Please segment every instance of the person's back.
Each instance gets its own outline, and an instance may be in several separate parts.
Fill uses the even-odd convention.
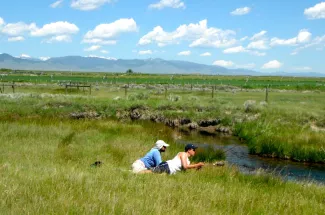
[[[160,151],[156,148],[152,148],[144,157],[140,159],[145,165],[145,166],[148,170],[149,168],[158,166],[161,162],[161,158]]]
[[[186,153],[184,152],[180,152],[171,160],[166,161],[168,164],[170,172],[170,174],[174,174],[178,171],[181,171],[182,170],[181,153]],[[187,158],[187,165],[190,165],[190,161],[188,157]]]
[[[142,173],[149,170],[150,169],[157,166],[161,163],[161,152],[164,152],[169,145],[163,141],[162,140],[158,140],[155,145],[155,147],[150,150],[145,156],[135,161],[132,165],[132,171],[135,173]]]

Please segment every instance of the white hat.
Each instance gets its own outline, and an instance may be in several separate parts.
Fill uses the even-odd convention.
[[[153,148],[160,150],[163,146],[167,147],[170,145],[166,143],[162,140],[159,140],[155,143],[155,147]]]

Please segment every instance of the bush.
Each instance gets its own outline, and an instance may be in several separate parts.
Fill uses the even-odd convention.
[[[141,92],[142,93],[132,94],[128,97],[128,100],[134,101],[137,100],[147,100],[149,98],[148,94],[145,94]]]

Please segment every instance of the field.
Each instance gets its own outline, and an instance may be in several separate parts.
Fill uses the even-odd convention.
[[[201,120],[218,119],[221,126],[229,129],[248,146],[252,154],[296,161],[325,163],[325,120],[324,79],[299,79],[275,77],[250,77],[245,86],[247,77],[189,76],[173,76],[151,75],[112,75],[103,79],[104,74],[76,74],[61,76],[54,72],[56,79],[50,81],[51,73],[35,76],[19,74],[10,74],[1,77],[7,82],[16,81],[15,94],[10,87],[5,87],[5,93],[0,94],[0,154],[0,208],[1,214],[185,214],[325,214],[325,186],[308,182],[299,183],[283,181],[275,176],[262,173],[255,175],[243,175],[236,168],[228,166],[218,167],[207,164],[201,171],[189,171],[172,176],[162,175],[135,175],[129,171],[131,163],[149,150],[157,139],[163,139],[171,145],[162,159],[171,159],[182,147],[176,144],[169,127],[154,124],[147,126],[145,122],[149,120],[164,123],[189,118],[193,123]],[[62,81],[78,80],[74,77],[92,84],[92,90],[90,96],[88,89],[67,89],[57,83]],[[103,166],[96,168],[89,166],[97,160],[103,161]],[[266,103],[265,84],[271,82],[270,86]],[[177,125],[181,129],[187,129],[185,125]],[[283,82],[283,87],[273,86]],[[253,80],[261,85],[252,85]],[[299,82],[303,87],[297,88]]]
[[[312,90],[320,90],[325,91],[325,78],[285,77],[280,77],[264,76],[260,77],[248,76],[232,76],[210,75],[212,76],[204,75],[178,75],[134,74],[112,73],[88,73],[66,72],[51,72],[29,71],[14,71],[9,70],[7,71],[3,71],[0,79],[4,82],[19,82],[42,83],[75,82],[81,82],[95,84],[93,83],[120,84],[163,84],[198,85],[210,86],[221,85],[227,85],[239,87],[247,89],[261,88],[270,87],[276,89]]]

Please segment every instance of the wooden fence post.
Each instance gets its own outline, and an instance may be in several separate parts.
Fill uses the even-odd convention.
[[[68,86],[69,85],[65,84],[65,94],[67,94],[67,90]]]
[[[125,98],[127,98],[127,90],[128,86],[126,85],[125,85]]]
[[[214,86],[212,86],[212,98],[214,98]]]
[[[14,81],[12,85],[13,93],[15,93],[15,83]]]
[[[165,100],[167,97],[167,86],[165,86]]]
[[[266,102],[268,102],[268,88],[269,86],[266,87],[265,101]]]

